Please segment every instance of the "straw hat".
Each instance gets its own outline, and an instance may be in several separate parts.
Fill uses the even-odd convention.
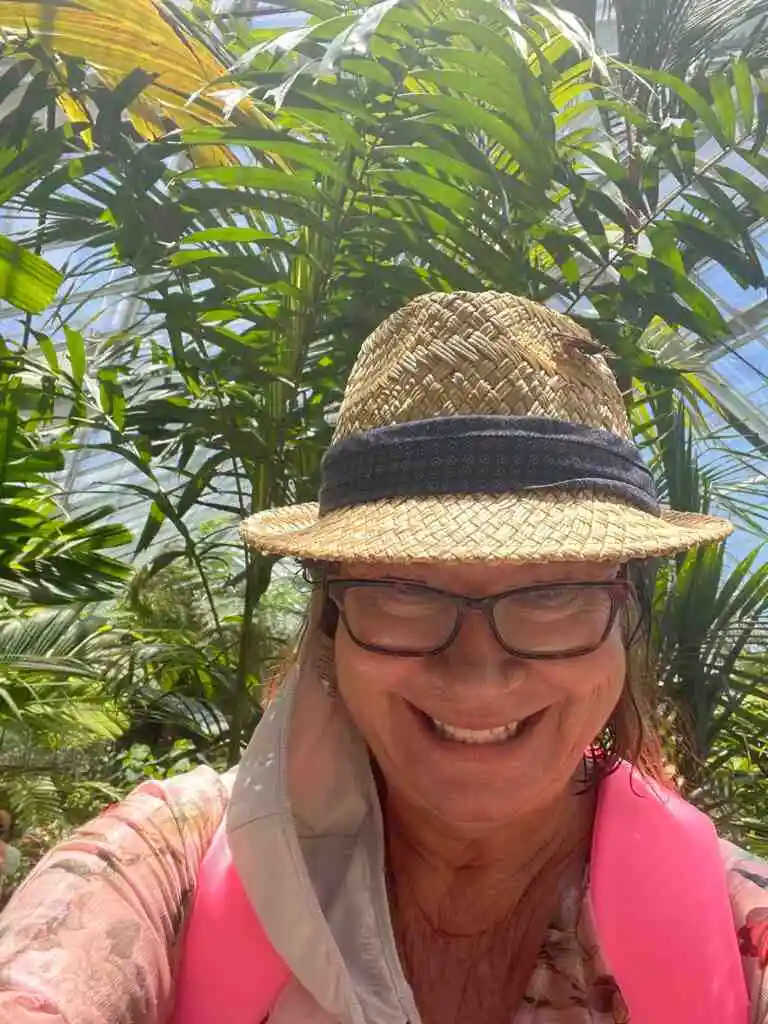
[[[724,539],[733,527],[721,518],[660,508],[648,470],[632,444],[625,407],[614,376],[589,333],[567,317],[528,300],[507,294],[459,292],[424,294],[387,318],[364,342],[346,388],[331,446],[324,457],[319,502],[266,510],[249,517],[241,527],[247,543],[257,550],[319,561],[429,562],[442,561],[504,562],[617,561],[659,556]]]

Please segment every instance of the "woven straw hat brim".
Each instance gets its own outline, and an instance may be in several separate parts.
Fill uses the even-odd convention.
[[[523,564],[564,561],[618,562],[662,556],[707,543],[721,541],[732,532],[732,525],[722,518],[664,509],[660,518],[598,493],[543,491],[535,494],[467,495],[389,499],[340,509],[318,518],[318,506],[312,503],[267,510],[253,515],[242,524],[244,540],[255,550],[317,561],[424,563],[437,562],[475,562]]]

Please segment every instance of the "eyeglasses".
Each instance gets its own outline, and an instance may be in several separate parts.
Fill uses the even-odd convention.
[[[351,639],[361,647],[374,652],[404,657],[421,657],[441,653],[457,638],[468,609],[484,615],[498,643],[510,654],[527,659],[562,659],[588,654],[600,647],[608,637],[619,611],[632,595],[632,585],[625,579],[614,580],[538,584],[514,589],[483,598],[471,597],[408,581],[386,580],[332,579],[325,583],[327,595],[336,606]]]

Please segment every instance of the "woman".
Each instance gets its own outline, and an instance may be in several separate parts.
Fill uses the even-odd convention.
[[[716,838],[702,816],[659,788],[663,770],[640,679],[649,560],[724,538],[731,528],[721,519],[660,509],[648,471],[632,446],[622,398],[598,346],[568,318],[509,294],[423,295],[386,320],[365,342],[349,381],[324,469],[319,504],[260,512],[245,523],[244,535],[255,549],[302,558],[316,587],[296,663],[257,730],[237,772],[224,831],[213,840],[227,794],[204,770],[162,788],[153,782],[57,851],[22,888],[3,919],[0,958],[13,1022],[160,1022],[168,1019],[175,989],[177,1024],[250,1021],[362,1024],[584,1024],[588,1022],[768,1022],[768,870]]]

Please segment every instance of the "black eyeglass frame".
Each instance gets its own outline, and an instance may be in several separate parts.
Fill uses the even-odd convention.
[[[558,660],[579,657],[594,652],[607,640],[619,613],[635,592],[634,584],[624,576],[602,581],[568,581],[543,583],[514,588],[480,598],[464,595],[408,580],[389,578],[381,580],[346,578],[326,578],[323,582],[325,597],[333,603],[350,637],[358,646],[371,652],[399,657],[429,657],[443,652],[455,641],[461,629],[466,609],[478,610],[483,614],[500,646],[509,654],[524,660]],[[611,606],[606,627],[598,641],[594,644],[573,650],[533,653],[512,648],[503,641],[495,622],[494,609],[499,601],[512,595],[544,591],[554,589],[604,590],[608,592]],[[449,598],[457,608],[456,623],[447,640],[435,648],[422,651],[389,648],[361,641],[352,630],[344,610],[343,593],[350,588],[379,587],[388,584]],[[335,599],[334,590],[341,593],[341,600]]]

